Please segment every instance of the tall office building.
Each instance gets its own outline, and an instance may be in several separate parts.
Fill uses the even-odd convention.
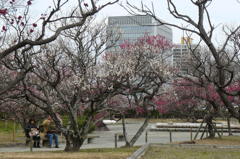
[[[187,45],[185,44],[176,44],[173,49],[173,56],[172,54],[173,60],[173,67],[177,68],[179,72],[185,74],[189,72],[188,62],[190,57],[190,52]]]
[[[120,44],[124,43],[124,41],[133,42],[137,40],[138,38],[142,37],[147,34],[150,35],[159,35],[163,36],[168,40],[172,42],[172,30],[170,27],[163,25],[158,25],[159,23],[154,19],[150,16],[114,16],[108,18],[108,25],[107,30],[109,34],[111,34],[110,38],[107,43],[108,47],[116,38],[118,39],[116,43],[113,48],[109,49],[113,52],[118,50]]]
[[[192,39],[190,38],[182,37],[181,39],[181,43],[179,44],[175,44],[173,48],[172,54],[173,66],[174,67],[178,70],[180,74],[187,74],[191,73],[194,68],[193,69],[194,61],[195,63],[193,56],[192,58],[193,52],[192,52],[194,49],[195,53],[194,51],[195,56],[199,56],[201,54],[198,54],[200,47],[196,48],[196,45],[192,44]]]

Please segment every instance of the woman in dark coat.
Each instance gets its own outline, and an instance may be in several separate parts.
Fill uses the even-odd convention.
[[[36,121],[34,119],[30,119],[27,125],[26,130],[26,137],[30,138],[31,137],[32,137],[34,142],[33,147],[40,148],[40,137],[39,130],[36,124]]]

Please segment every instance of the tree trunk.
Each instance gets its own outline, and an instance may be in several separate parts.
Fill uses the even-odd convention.
[[[125,146],[128,147],[130,147],[130,144],[128,140],[127,135],[125,123],[125,116],[123,112],[122,114],[122,122],[123,130],[123,134],[125,142]]]
[[[209,138],[214,138],[215,137],[215,133],[212,120],[213,120],[213,115],[210,113],[206,115],[205,120],[207,124],[208,131],[209,135]]]
[[[82,145],[84,141],[84,138],[80,137],[73,137],[73,135],[65,135],[66,143],[66,145],[64,151],[69,152],[75,152],[80,150],[80,148]]]
[[[125,145],[131,147],[135,144],[138,139],[142,134],[148,125],[148,121],[149,119],[150,118],[146,117],[144,122],[140,128],[139,128],[137,132],[134,136],[129,143],[129,145]]]
[[[232,136],[233,135],[231,129],[230,121],[230,117],[228,115],[227,119],[227,123],[228,127],[229,136]]]
[[[226,94],[224,94],[224,92],[222,90],[218,89],[217,91],[221,99],[225,106],[228,110],[229,114],[233,117],[239,120],[240,122],[240,112],[236,111],[234,108],[233,104],[229,101]]]

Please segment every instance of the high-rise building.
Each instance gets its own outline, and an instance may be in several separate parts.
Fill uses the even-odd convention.
[[[192,39],[190,38],[183,37],[182,39],[181,37],[181,42],[180,44],[176,44],[174,45],[172,53],[173,67],[178,69],[179,73],[182,74],[189,74],[194,69],[193,66],[195,63],[196,62],[193,57],[193,53],[195,56],[199,56],[198,51],[199,53],[199,45],[198,47],[194,44],[192,44]]]
[[[142,37],[147,34],[148,35],[159,35],[163,36],[172,43],[172,29],[169,27],[165,25],[159,25],[159,24],[155,19],[150,16],[113,16],[108,18],[108,25],[107,30],[109,34],[111,34],[110,38],[107,43],[108,47],[115,40],[113,39],[118,39],[116,43],[113,48],[109,49],[112,51],[117,51],[119,47],[120,44],[124,43],[124,41],[133,42],[137,40],[138,38]]]
[[[184,73],[185,74],[189,72],[188,68],[189,70],[188,64],[190,53],[188,46],[189,45],[183,44],[176,44],[175,46],[174,44],[173,52],[173,56],[172,54],[173,60],[173,67],[177,68],[178,69],[180,73]]]

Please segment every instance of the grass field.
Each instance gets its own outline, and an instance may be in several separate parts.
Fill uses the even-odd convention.
[[[222,138],[206,139],[200,140],[196,140],[196,143],[199,144],[205,144],[220,145],[240,145],[240,136],[223,136]]]
[[[24,143],[25,138],[24,135],[23,130],[20,125],[15,123],[12,121],[0,121],[0,144],[13,143]]]
[[[226,149],[206,148],[192,148],[172,147],[164,147],[152,146],[148,151],[141,159],[240,159],[240,150],[238,149]],[[240,145],[240,136],[225,136],[221,138],[208,139],[200,140],[195,140],[196,144],[225,145]]]
[[[204,148],[191,148],[171,147],[151,147],[149,150],[141,159],[240,159],[240,150],[234,149],[224,149]]]
[[[0,144],[15,143],[23,143],[25,142],[25,138],[23,133],[21,132],[17,132],[17,133],[13,135],[13,133],[1,132],[0,133]]]
[[[129,156],[135,151],[136,151],[138,147],[134,147],[132,148],[124,148],[110,149],[112,148],[104,149],[95,149],[81,150],[80,152],[68,153],[62,151],[52,152],[37,152],[13,153],[0,153],[0,158],[3,159],[125,159]]]

